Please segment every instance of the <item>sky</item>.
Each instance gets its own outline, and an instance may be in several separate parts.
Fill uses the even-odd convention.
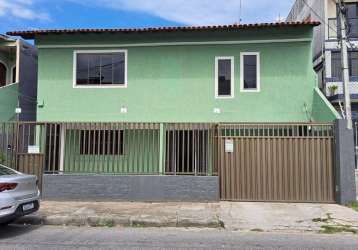
[[[275,22],[279,16],[285,18],[293,4],[294,0],[242,0],[241,16],[240,13],[240,0],[0,0],[0,33],[17,30],[49,29],[70,28],[101,28],[148,27],[187,25],[200,25],[231,24],[239,22],[240,15],[243,23],[266,22]]]

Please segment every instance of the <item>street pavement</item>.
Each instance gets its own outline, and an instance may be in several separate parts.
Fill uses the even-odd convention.
[[[70,249],[180,249],[278,249],[358,249],[358,236],[350,235],[327,235],[304,233],[306,234],[293,234],[249,232],[244,233],[226,230],[214,229],[154,228],[88,227],[41,226],[11,225],[0,228],[0,249],[4,250],[25,249],[44,249],[48,250],[57,249],[65,250]]]
[[[24,217],[17,222],[21,224],[35,224],[81,226],[118,226],[127,227],[132,226],[139,227],[177,227],[224,228],[231,231],[248,231],[281,232],[285,233],[318,232],[325,226],[348,226],[358,231],[358,213],[350,208],[333,204],[266,203],[244,202],[193,203],[174,203],[112,202],[66,202],[44,201],[41,205],[40,211],[36,214]]]

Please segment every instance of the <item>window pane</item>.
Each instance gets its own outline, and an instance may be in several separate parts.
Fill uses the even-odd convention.
[[[221,96],[230,96],[231,94],[231,60],[229,59],[220,59],[222,60],[218,60],[218,95]]]
[[[335,79],[341,80],[342,76],[342,72],[341,59],[340,52],[332,52],[331,55],[331,64],[332,78],[337,78]]]
[[[88,71],[89,55],[87,54],[77,54],[77,63],[76,84],[81,85],[88,84]]]
[[[357,77],[358,77],[358,52],[349,52],[349,72],[350,76]]]
[[[8,168],[0,165],[0,176],[7,175],[16,175],[17,173],[11,169]]]
[[[13,67],[12,74],[12,83],[15,83],[16,81],[16,67]]]
[[[244,89],[256,89],[257,87],[257,56],[255,55],[244,55],[243,59],[244,61]]]
[[[6,84],[6,77],[7,71],[5,65],[4,66],[1,62],[0,65],[0,87],[7,85]]]
[[[97,85],[120,84],[125,84],[125,53],[78,53],[77,56],[77,84],[82,85]]]
[[[113,84],[125,84],[125,57],[124,53],[115,53],[117,54],[113,54]]]
[[[96,84],[96,85],[100,84],[100,65],[101,55],[99,54],[90,54],[89,57],[89,84]]]
[[[113,82],[113,72],[112,55],[110,54],[105,54],[101,56],[101,84],[112,84]]]

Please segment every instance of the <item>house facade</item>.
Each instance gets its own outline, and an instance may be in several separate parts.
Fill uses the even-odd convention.
[[[0,35],[0,121],[13,121],[17,120],[26,121],[36,121],[36,116],[37,100],[36,96],[37,90],[37,51],[35,47],[19,39],[16,40],[4,35]]]
[[[38,50],[38,73],[37,122],[33,128],[20,127],[20,131],[30,131],[27,145],[38,146],[38,151],[44,154],[45,171],[52,174],[45,177],[45,197],[80,198],[96,195],[122,199],[144,199],[149,200],[174,199],[217,200],[219,188],[223,199],[252,200],[320,201],[328,202],[333,200],[333,155],[333,129],[332,122],[340,117],[319,89],[311,58],[313,29],[320,24],[316,22],[293,22],[289,23],[257,24],[201,27],[179,27],[135,29],[47,30],[8,32],[8,34],[26,39],[34,39]],[[255,175],[259,173],[273,181],[275,177],[265,174],[265,164],[258,164],[256,152],[265,156],[277,151],[273,161],[282,159],[278,172],[284,171],[270,192],[254,193],[247,189],[247,195],[218,186],[229,181],[237,189],[233,172],[240,168],[229,165],[240,162],[232,159],[220,165],[221,160],[240,154],[246,155],[244,148],[251,152],[242,166],[253,181],[248,187],[257,188]],[[318,179],[329,179],[318,188],[323,190],[318,197],[310,196],[310,190],[302,190],[295,195],[287,190],[301,187],[295,174],[296,169],[302,168],[301,175],[311,179],[301,181],[315,185]],[[293,148],[312,164],[309,169],[288,150]],[[324,153],[317,156],[303,149],[310,148]],[[285,161],[292,158],[291,172],[287,172]],[[298,140],[285,140],[292,138],[303,138],[308,143],[306,147]],[[269,138],[278,143],[263,148]],[[297,185],[285,188],[285,184],[297,181]],[[278,197],[274,187],[284,191]],[[98,186],[110,182],[109,186],[101,186],[99,195]],[[249,166],[257,167],[255,174]],[[241,137],[250,140],[243,144]],[[60,193],[59,188],[69,190]]]
[[[212,28],[193,30],[180,29],[149,31],[144,30],[92,31],[84,32],[79,30],[58,32],[45,31],[35,32],[15,32],[10,34],[21,35],[25,38],[34,38],[39,52],[39,67],[37,121],[86,121],[111,122],[115,121],[142,122],[266,122],[330,121],[336,118],[329,106],[325,105],[317,89],[316,79],[310,60],[312,33],[313,24],[299,25],[273,25],[260,27],[238,28]],[[326,112],[318,113],[314,112],[317,105],[322,105]]]
[[[309,19],[313,19],[321,21],[321,25],[314,29],[313,50],[313,54],[314,68],[318,76],[319,86],[339,113],[344,114],[344,101],[342,75],[341,54],[339,41],[337,36],[340,32],[339,22],[337,22],[337,6],[336,1],[326,0],[297,0],[291,10],[286,21],[301,21]],[[349,89],[351,97],[352,115],[354,122],[355,141],[356,151],[357,151],[358,142],[357,138],[358,124],[358,61],[358,1],[354,0],[345,0],[345,5],[347,9],[347,21],[349,25],[348,37],[349,39],[349,49],[348,53],[349,65],[349,77],[350,75]],[[358,163],[356,158],[356,164]]]

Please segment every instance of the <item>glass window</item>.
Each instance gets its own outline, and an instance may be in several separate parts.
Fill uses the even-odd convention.
[[[233,58],[221,58],[217,59],[217,80],[216,78],[217,84],[217,96],[220,97],[231,97],[232,95],[232,90],[233,78],[232,74],[233,70]]]
[[[358,77],[358,52],[352,51],[353,52],[349,52],[349,75],[352,77]]]
[[[341,59],[340,52],[332,52],[331,55],[331,66],[332,78],[337,78],[335,79],[341,80],[342,78],[342,72]]]
[[[5,66],[5,65],[0,62],[0,87],[2,87],[6,85],[6,80],[7,70]]]
[[[357,38],[358,36],[358,4],[356,3],[345,3],[346,11],[346,15],[348,26],[347,35],[351,38]],[[340,33],[340,23],[338,18],[338,30]],[[337,10],[338,11],[339,11],[338,7]]]
[[[12,83],[15,83],[16,81],[16,67],[13,67],[12,72]]]
[[[123,155],[123,130],[82,130],[80,136],[80,154],[83,155]]]
[[[90,86],[95,85],[125,85],[125,72],[126,68],[125,61],[125,52],[117,52],[113,53],[77,53],[76,78],[76,85],[86,85]]]
[[[257,87],[257,56],[255,55],[244,55],[243,59],[244,61],[244,68],[243,72],[244,82],[244,89],[256,89]]]
[[[13,170],[4,166],[0,165],[0,176],[7,175],[16,175],[17,173]]]
[[[335,51],[336,52],[331,52],[331,66],[332,78],[334,78],[338,80],[342,80],[342,73],[341,56],[341,52]],[[358,77],[358,51],[349,51],[348,54],[349,72],[349,76],[352,77]]]

